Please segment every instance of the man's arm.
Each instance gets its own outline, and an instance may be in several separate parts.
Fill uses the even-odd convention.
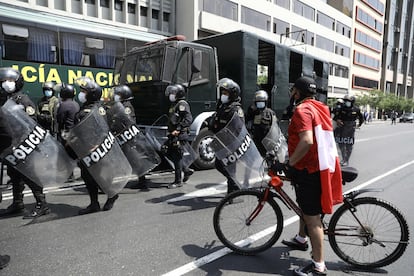
[[[303,158],[309,150],[311,146],[312,144],[313,146],[313,131],[311,130],[307,130],[300,133],[299,134],[300,141],[299,142],[296,148],[291,156],[290,155],[289,162],[289,166],[293,166]]]

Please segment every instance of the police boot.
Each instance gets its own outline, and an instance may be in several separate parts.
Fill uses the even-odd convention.
[[[184,172],[183,182],[189,181],[187,180],[189,179],[192,174],[193,176],[194,170],[192,169],[188,169],[185,171]]]
[[[31,219],[36,218],[41,216],[46,215],[50,213],[50,209],[47,205],[46,203],[37,203],[34,209],[28,214],[23,217],[25,219]]]
[[[101,210],[99,202],[93,202],[85,208],[80,210],[79,210],[78,214],[81,215],[83,215],[91,213],[99,212]]]
[[[115,201],[117,200],[119,196],[117,195],[113,196],[112,198],[108,198],[106,202],[103,207],[103,211],[107,211],[112,209]]]
[[[19,201],[13,201],[13,203],[7,207],[7,208],[0,211],[0,217],[23,214],[25,210],[24,206],[23,201],[17,202]]]

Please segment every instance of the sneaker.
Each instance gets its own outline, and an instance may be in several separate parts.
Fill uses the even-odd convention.
[[[282,244],[283,244],[293,249],[295,249],[303,251],[307,251],[309,247],[308,242],[302,243],[296,240],[296,238],[292,238],[291,240],[282,240]]]
[[[110,198],[109,197],[103,207],[103,211],[107,211],[112,209],[115,201],[119,198],[119,195],[115,195],[114,197]]]
[[[193,176],[194,170],[192,169],[187,169],[189,170],[184,172],[183,182],[189,181],[187,180],[189,179],[192,174]]]
[[[317,270],[313,262],[310,263],[310,264],[304,267],[295,269],[293,275],[298,276],[318,275],[327,275],[327,268],[325,267],[324,271],[321,271]]]
[[[10,256],[8,255],[0,255],[0,269],[2,269],[6,267],[10,261]]]
[[[15,215],[23,214],[25,210],[24,205],[23,203],[16,203],[14,202],[5,209],[1,210],[0,213],[0,217],[4,216]]]
[[[90,205],[83,209],[79,210],[78,214],[81,215],[89,214],[90,213],[99,212],[101,210],[100,207],[99,202],[95,203],[92,204],[92,202]]]
[[[176,181],[172,183],[171,183],[166,187],[169,189],[176,189],[174,188],[182,187],[182,183],[180,182],[176,182]]]
[[[23,217],[23,219],[31,219],[39,217],[50,213],[50,208],[46,205],[42,205],[38,204],[40,205],[36,205],[36,207],[28,214]]]

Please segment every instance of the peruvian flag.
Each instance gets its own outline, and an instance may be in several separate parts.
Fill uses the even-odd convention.
[[[329,214],[333,212],[333,205],[341,203],[343,201],[342,192],[342,177],[338,154],[334,137],[331,117],[328,108],[323,103],[313,100],[311,106],[317,110],[313,114],[320,114],[315,116],[314,134],[316,139],[317,144],[321,183],[321,188],[322,192],[321,199],[322,213]]]

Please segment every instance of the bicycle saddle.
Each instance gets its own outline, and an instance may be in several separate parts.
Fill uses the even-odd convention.
[[[357,178],[358,174],[358,170],[356,168],[352,167],[343,167],[341,168],[342,174],[342,180],[345,182],[351,182]]]

